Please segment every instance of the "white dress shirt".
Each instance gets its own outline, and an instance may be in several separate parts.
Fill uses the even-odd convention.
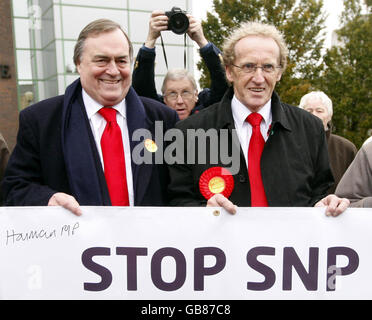
[[[232,111],[235,127],[239,140],[245,159],[248,168],[248,152],[249,144],[252,133],[252,127],[246,119],[252,112],[236,98],[235,94],[231,103]],[[268,138],[268,133],[270,126],[272,122],[271,103],[271,99],[257,112],[264,118],[261,122],[260,127],[261,133],[265,141],[265,143]]]
[[[125,99],[118,104],[112,107],[117,110],[116,117],[117,122],[121,130],[122,134],[123,143],[125,160],[126,172],[127,184],[128,188],[129,202],[130,206],[134,206],[134,196],[133,181],[131,163],[131,154],[129,136],[126,115],[126,105]],[[106,125],[106,120],[98,112],[103,106],[94,100],[88,95],[83,88],[82,94],[85,107],[89,121],[96,144],[100,159],[103,170],[104,170],[104,165],[102,151],[100,141]]]

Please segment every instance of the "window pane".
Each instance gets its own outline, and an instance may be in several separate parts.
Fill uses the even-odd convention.
[[[74,41],[64,41],[64,54],[65,64],[63,68],[62,73],[75,73],[75,66],[73,61],[73,57],[74,49],[76,42]]]
[[[31,56],[30,51],[26,50],[17,50],[16,53],[17,59],[17,63],[18,79],[21,80],[27,80],[32,79],[31,62]]]
[[[63,15],[62,19],[63,25],[63,37],[69,39],[77,39],[80,32],[86,25],[93,21],[97,19],[106,18],[115,21],[121,25],[125,31],[127,24],[127,15],[125,11],[117,10],[101,9],[85,8],[67,7],[63,7],[62,10]]]
[[[50,10],[52,6],[53,2],[52,0],[36,0],[38,1],[33,0],[33,4],[39,6],[41,9],[42,14],[45,15],[46,11]]]
[[[80,77],[78,76],[80,75],[67,75],[66,78],[66,86],[70,85],[73,82]]]
[[[13,16],[17,16],[28,17],[28,9],[27,0],[13,0],[12,2],[13,12]]]
[[[48,10],[46,14],[43,16],[41,24],[41,29],[39,30],[41,39],[41,48],[43,48],[55,39],[54,31],[54,27],[53,10]]]
[[[149,18],[150,20],[151,13],[141,12],[137,12],[133,11],[135,12],[130,12],[130,38],[132,42],[137,42],[141,43],[145,42],[146,38],[147,38],[148,32]],[[137,27],[140,26],[142,27]]]
[[[45,89],[44,97],[40,95],[40,100],[56,96],[57,95],[58,95],[57,81],[57,77],[53,78],[47,80],[49,81],[44,81],[44,91]]]
[[[51,77],[56,76],[57,72],[56,53],[55,43],[53,41],[53,43],[43,50],[42,53],[41,60],[42,58],[43,74],[38,76],[40,77],[38,78],[47,79]],[[40,64],[40,62],[42,61],[38,60]]]
[[[83,5],[86,6],[104,7],[117,8],[125,8],[126,6],[126,1],[124,0],[103,0],[105,1],[99,0],[64,0],[60,1],[57,1],[63,4]]]
[[[15,40],[16,49],[17,48],[30,48],[29,26],[29,22],[28,19],[14,19]]]

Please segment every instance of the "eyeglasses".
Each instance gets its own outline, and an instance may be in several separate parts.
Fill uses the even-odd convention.
[[[171,92],[165,95],[169,100],[176,100],[178,97],[180,95],[182,99],[190,99],[192,97],[193,93],[189,91],[184,91],[180,93],[175,92]]]
[[[279,70],[282,67],[280,66],[276,66],[272,64],[265,64],[261,66],[257,66],[259,65],[252,63],[248,63],[240,66],[233,64],[232,65],[240,69],[245,73],[252,73],[256,72],[257,68],[261,68],[263,72],[270,74],[274,73],[278,67]]]

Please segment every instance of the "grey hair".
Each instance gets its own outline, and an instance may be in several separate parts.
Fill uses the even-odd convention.
[[[223,60],[226,67],[233,64],[236,57],[235,54],[235,46],[237,42],[246,37],[251,36],[259,36],[271,38],[276,42],[280,50],[280,56],[279,61],[283,73],[285,70],[287,65],[288,49],[284,39],[283,35],[275,26],[258,22],[245,22],[239,27],[235,29],[232,33],[225,41],[223,45]]]
[[[184,69],[172,69],[167,72],[167,73],[163,81],[163,82],[161,90],[163,95],[165,94],[167,81],[171,80],[175,80],[188,79],[192,85],[195,91],[197,91],[197,85],[194,77],[188,70]]]
[[[130,60],[133,61],[133,46],[126,32],[122,29],[121,25],[111,20],[107,19],[99,19],[90,23],[86,26],[83,29],[80,33],[76,44],[74,49],[74,53],[73,60],[75,65],[79,64],[83,52],[85,40],[89,37],[98,35],[102,33],[114,31],[114,30],[118,29],[122,31],[128,42],[129,46],[129,50]]]
[[[305,108],[307,104],[310,99],[319,99],[322,103],[327,109],[330,117],[331,118],[333,114],[333,106],[332,101],[324,92],[320,91],[313,91],[303,96],[300,101],[299,107],[303,109]]]

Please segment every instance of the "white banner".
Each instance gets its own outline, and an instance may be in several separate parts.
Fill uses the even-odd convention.
[[[215,208],[141,208],[83,207],[83,215],[78,217],[61,208],[49,207],[0,208],[0,299],[112,299],[181,300],[300,299],[372,299],[372,251],[372,213],[370,209],[349,209],[338,218],[326,217],[323,208],[239,208],[235,216]]]

